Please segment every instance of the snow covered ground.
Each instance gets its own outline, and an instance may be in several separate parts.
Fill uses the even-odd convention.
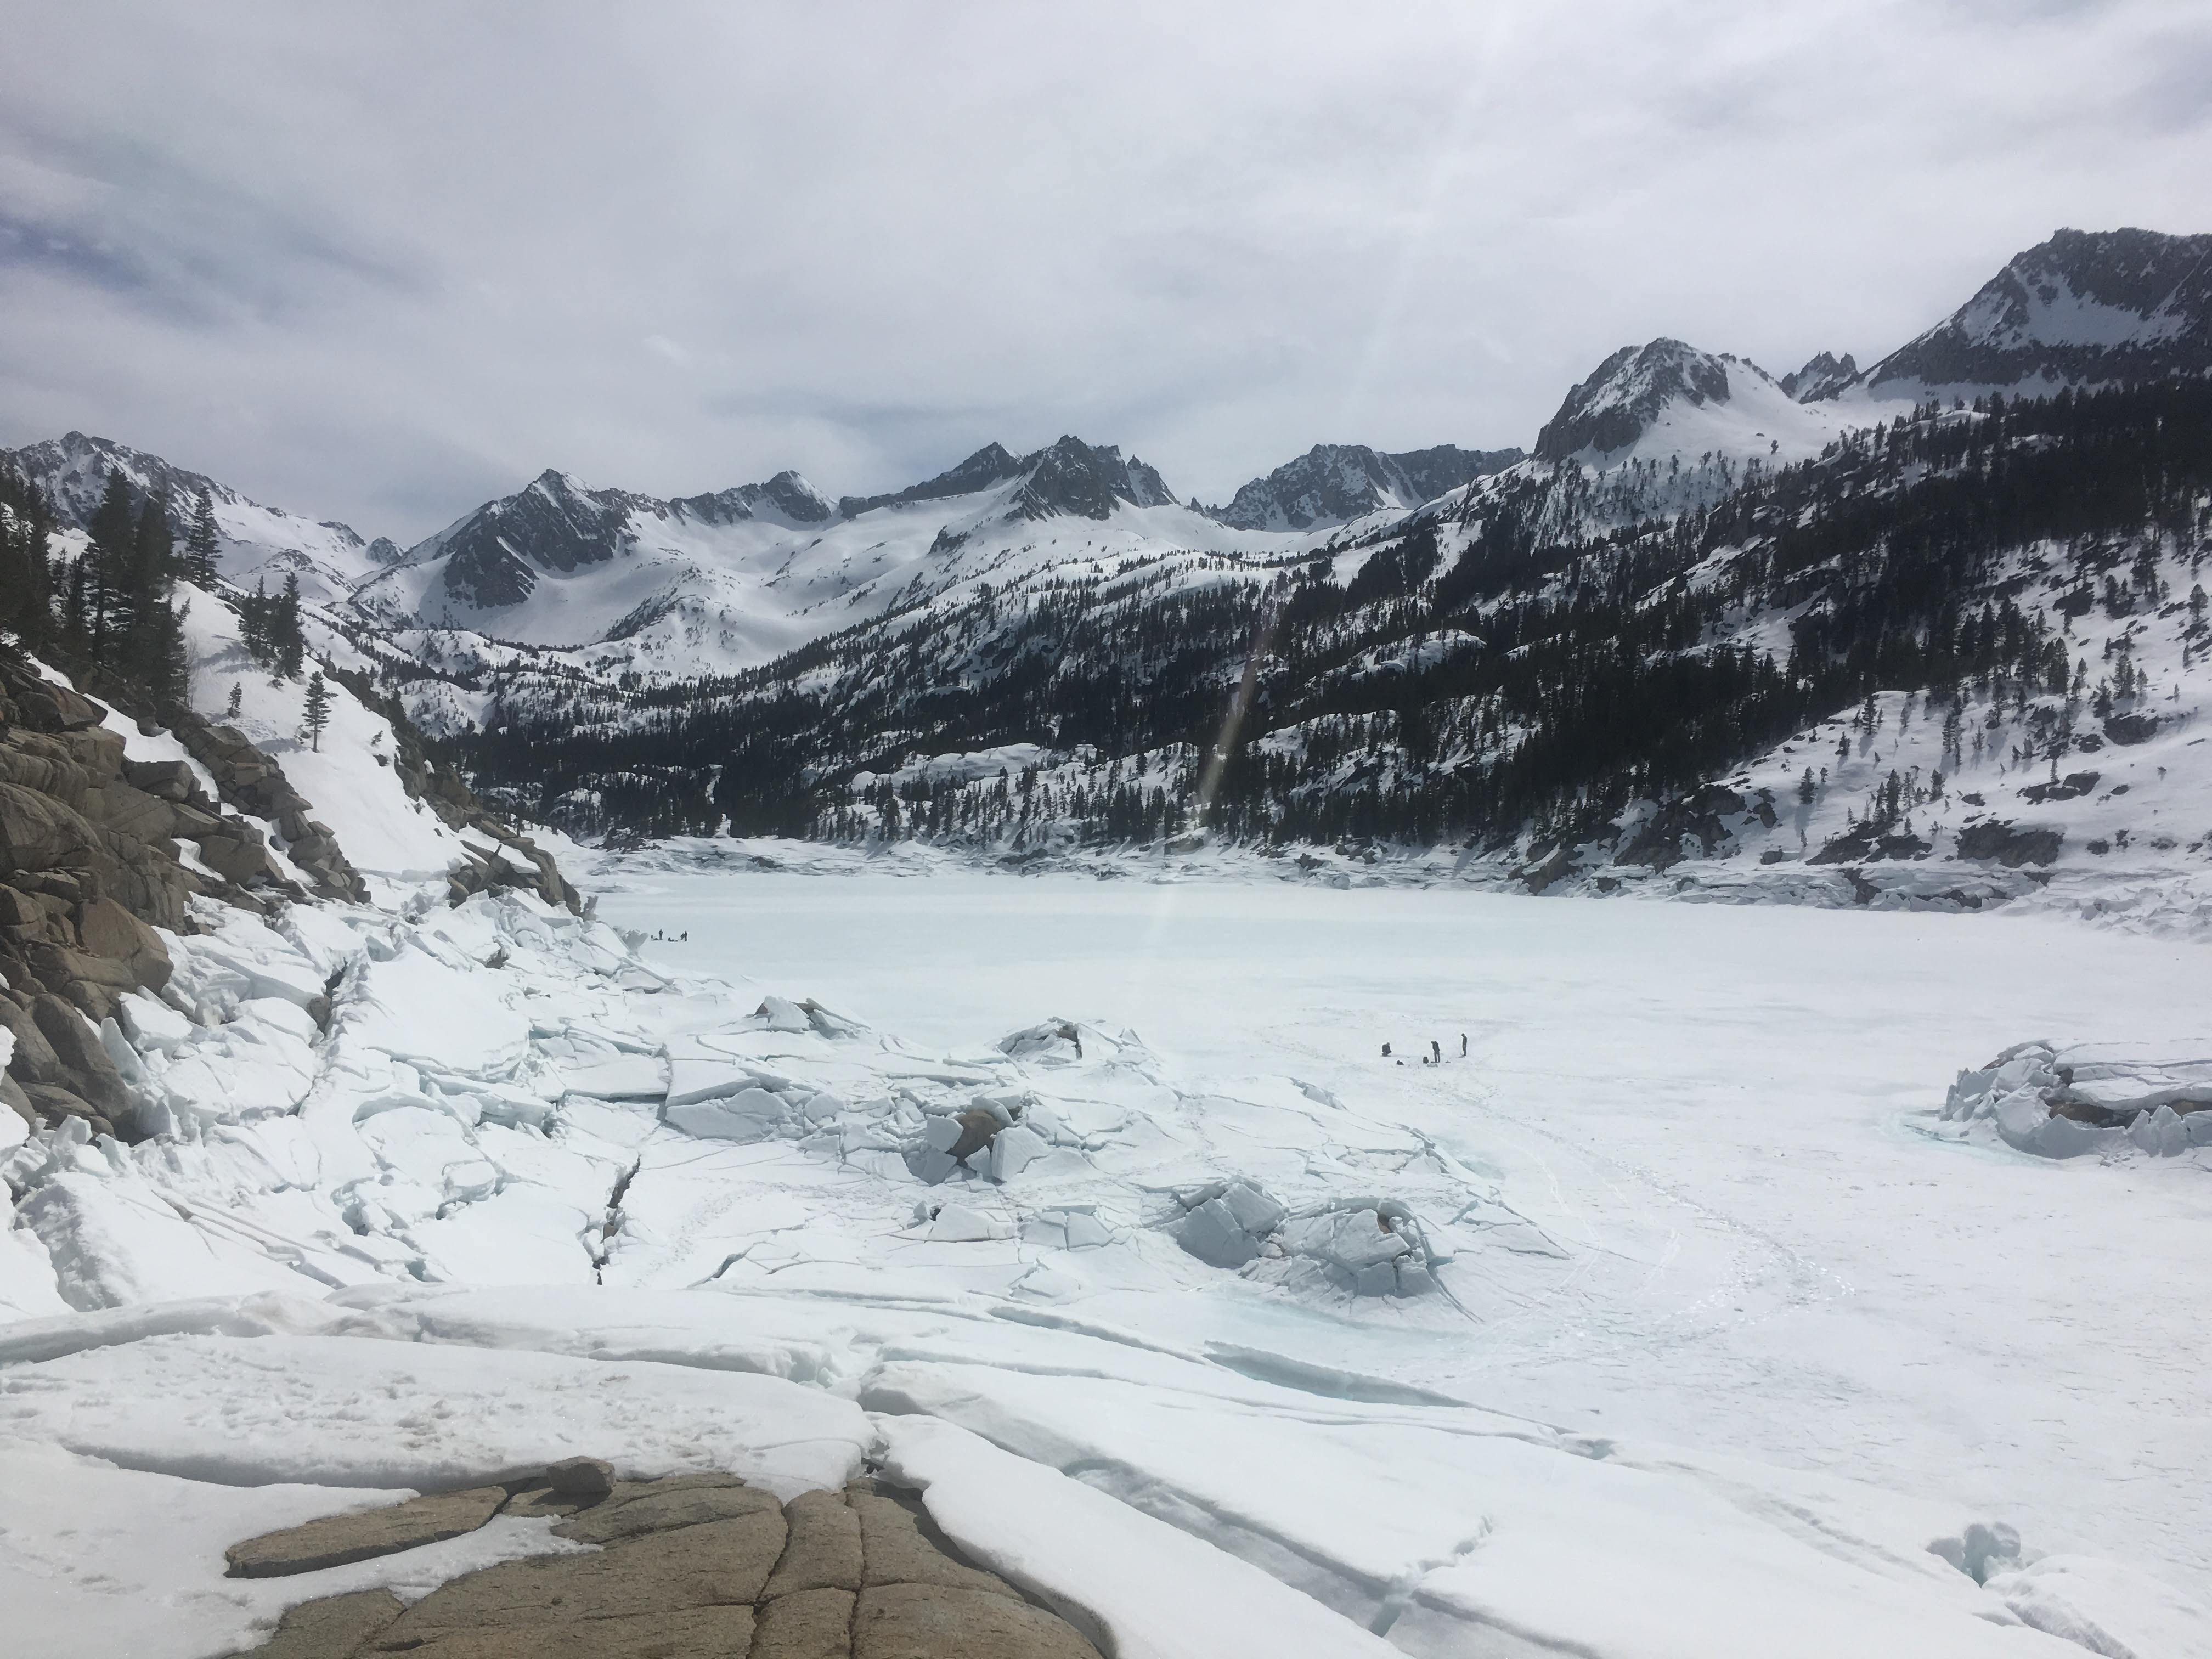
[[[1146,1327],[1231,1319],[1239,1340],[1375,1371],[1587,1431],[1647,1436],[1954,1498],[2050,1550],[2121,1550],[2187,1582],[2212,1513],[2212,1431],[2191,1401],[2202,1374],[2203,1322],[2166,1267],[2212,1247],[2211,1166],[2198,1159],[2050,1162],[1930,1139],[1954,1073],[2032,1036],[2148,1043],[2202,1032],[2212,994],[2212,957],[2199,945],[2114,935],[2041,919],[1530,899],[1480,894],[1193,884],[1152,885],[940,873],[928,880],[761,875],[706,883],[638,874],[602,904],[624,927],[690,932],[690,943],[645,947],[670,965],[760,974],[921,1041],[949,1045],[1056,1014],[1125,1021],[1192,1087],[1237,1097],[1288,1074],[1375,1118],[1411,1125],[1499,1184],[1505,1249],[1445,1271],[1480,1321],[1418,1328],[1364,1310],[1357,1322],[1287,1307],[1146,1309]],[[1382,1061],[1383,1041],[1407,1057],[1435,1037],[1448,1052],[1442,1069]]]
[[[388,1581],[405,1596],[486,1559],[562,1547],[530,1522],[386,1560],[269,1582],[222,1577],[225,1544],[310,1516],[586,1453],[646,1476],[720,1466],[787,1493],[846,1480],[864,1461],[913,1485],[957,1544],[1102,1636],[1112,1654],[2068,1655],[2212,1652],[2197,1559],[2212,1515],[2199,1322],[2172,1267],[2204,1254],[2207,1150],[2050,1161],[1957,1136],[1940,1115],[1954,1075],[2030,1036],[2155,1043],[2200,1030],[2211,961],[2199,946],[2022,918],[1524,900],[1478,893],[983,877],[837,878],[685,867],[663,855],[579,869],[602,919],[572,919],[520,894],[388,908],[318,906],[182,940],[168,1002],[137,999],[106,1043],[173,1129],[131,1149],[43,1133],[0,1158],[18,1205],[0,1260],[0,1593],[33,1651],[194,1658],[246,1643],[289,1601]]]

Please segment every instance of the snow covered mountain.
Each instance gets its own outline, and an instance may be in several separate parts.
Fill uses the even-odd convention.
[[[1006,580],[1073,556],[1127,556],[1164,544],[1213,547],[1255,542],[1182,505],[1152,466],[1071,435],[1023,457],[993,443],[939,476],[891,495],[843,498],[834,507],[795,473],[713,495],[665,501],[617,489],[595,489],[550,471],[523,491],[479,507],[355,590],[351,606],[387,629],[453,631],[574,653],[577,666],[597,676],[632,672],[656,681],[754,665],[827,634],[979,580]]]
[[[2062,228],[2046,241],[2016,255],[1951,317],[1874,365],[1850,386],[1815,395],[1879,402],[1977,397],[1996,390],[2009,395],[2043,395],[2063,386],[2096,386],[2212,372],[2212,234],[2179,236],[2127,228],[2095,233]]]
[[[1223,523],[1243,529],[1299,532],[1333,527],[1380,510],[1409,510],[1523,459],[1522,450],[1469,451],[1446,444],[1419,451],[1385,453],[1361,445],[1317,444],[1306,454],[1241,486],[1230,503],[1213,513]]]
[[[1846,352],[1840,359],[1825,350],[1816,355],[1796,370],[1781,377],[1778,383],[1789,396],[1802,403],[1811,402],[1830,395],[1856,378],[1860,371],[1853,356]]]
[[[1534,458],[1554,465],[1576,463],[1603,470],[1633,463],[1648,466],[1726,456],[1796,461],[1818,453],[1846,424],[1832,408],[1798,403],[1791,390],[1747,360],[1729,354],[1711,354],[1673,339],[1661,337],[1641,347],[1624,347],[1607,358],[1590,376],[1572,389],[1535,440]]]
[[[333,521],[314,521],[254,501],[229,486],[118,442],[73,432],[7,453],[9,459],[49,495],[60,526],[82,530],[97,505],[110,472],[119,472],[138,489],[164,501],[178,526],[189,525],[200,494],[210,496],[222,544],[217,565],[222,575],[245,589],[264,583],[276,592],[287,574],[297,575],[303,596],[319,602],[340,599],[401,555],[386,538],[366,541],[349,526]]]

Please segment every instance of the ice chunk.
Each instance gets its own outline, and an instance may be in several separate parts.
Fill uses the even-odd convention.
[[[1044,1157],[1050,1150],[1048,1143],[1029,1128],[1018,1125],[1001,1130],[990,1142],[990,1172],[992,1180],[1002,1182],[1012,1177],[1034,1160]]]
[[[1286,1213],[1285,1207],[1249,1182],[1239,1180],[1215,1184],[1181,1196],[1188,1212],[1176,1226],[1176,1236],[1184,1250],[1210,1265],[1234,1269],[1259,1256],[1265,1239],[1279,1227]]]
[[[189,1019],[166,1004],[141,993],[130,992],[118,1000],[122,1029],[138,1049],[171,1051],[191,1038],[195,1029]]]
[[[938,1211],[927,1234],[933,1241],[961,1243],[977,1242],[1012,1237],[1012,1229],[1006,1220],[969,1206],[949,1203]]]
[[[667,1107],[664,1118],[672,1127],[698,1138],[746,1142],[762,1140],[781,1132],[788,1115],[783,1097],[757,1086],[749,1086],[734,1095]]]

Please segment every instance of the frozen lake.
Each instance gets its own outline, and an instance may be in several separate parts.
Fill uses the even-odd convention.
[[[1470,893],[944,876],[675,875],[611,864],[595,881],[610,921],[691,938],[646,949],[671,969],[741,977],[822,1001],[927,1047],[968,1050],[1054,1014],[1131,1027],[1191,1082],[1234,1095],[1238,1079],[1285,1074],[1431,1135],[1503,1185],[1528,1225],[1449,1275],[1474,1314],[1458,1334],[1398,1321],[1388,1305],[1340,1320],[1288,1314],[1267,1340],[1587,1431],[1656,1437],[1964,1500],[2041,1548],[2140,1556],[2190,1583],[2212,1519],[2212,1421],[2203,1412],[2203,1262],[2212,1259],[2212,1188],[2196,1159],[2049,1162],[1932,1140],[1916,1127],[1958,1071],[2025,1038],[2201,1036],[2212,1000],[2212,951],[2037,920],[1512,898]],[[1425,1051],[1433,1037],[1448,1054],[1441,1068],[1381,1060]]]

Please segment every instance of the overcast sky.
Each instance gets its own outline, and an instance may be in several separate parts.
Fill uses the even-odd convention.
[[[410,542],[550,465],[652,494],[696,493],[798,467],[829,495],[899,487],[996,439],[1019,451],[1070,431],[1141,453],[1180,491],[1213,500],[1316,441],[1525,446],[1570,386],[1613,347],[1668,333],[1783,371],[1823,348],[1874,359],[1959,305],[2010,255],[2062,226],[2212,231],[2212,8],[2195,0],[2082,5],[1997,0],[1753,3],[1020,4],[99,3],[7,0],[0,67],[0,444],[84,429],[155,451],[271,502]]]

